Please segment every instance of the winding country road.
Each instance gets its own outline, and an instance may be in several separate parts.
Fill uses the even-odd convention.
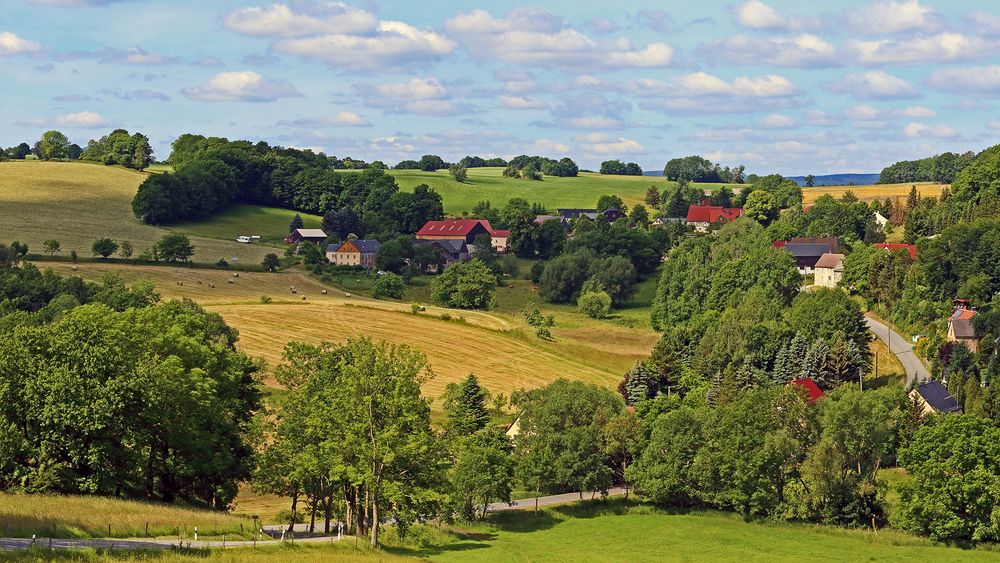
[[[871,333],[887,344],[889,349],[899,360],[903,366],[906,373],[906,384],[909,388],[913,382],[922,383],[930,380],[930,375],[926,367],[914,351],[912,346],[908,340],[885,324],[866,315],[865,319]]]
[[[225,541],[220,540],[196,541],[169,539],[59,539],[39,538],[35,540],[28,538],[0,538],[0,553],[7,551],[24,550],[33,546],[43,549],[69,549],[92,548],[119,550],[193,548],[202,549],[243,548],[261,546],[276,545],[280,542],[270,540],[259,542],[245,540]],[[294,542],[318,543],[338,541],[336,534],[325,535],[319,534],[302,537],[297,534],[308,534],[308,524],[296,524]],[[580,493],[569,493],[557,495],[538,497],[538,508],[580,501]],[[535,505],[535,498],[514,501],[510,504],[502,502],[490,504],[488,512],[524,509],[533,509]],[[264,533],[280,539],[282,530],[287,529],[287,525],[264,525]],[[623,488],[615,488],[608,491],[609,496],[618,496],[626,494]],[[583,494],[583,500],[589,500],[593,493],[587,492]]]

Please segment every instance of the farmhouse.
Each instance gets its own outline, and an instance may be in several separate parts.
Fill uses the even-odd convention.
[[[875,246],[877,249],[886,250],[891,252],[895,252],[902,249],[907,251],[912,259],[916,260],[917,254],[916,246],[911,244],[891,243],[876,243]]]
[[[608,208],[602,213],[608,222],[611,223],[626,216],[621,210],[616,208]]]
[[[541,225],[549,221],[558,221],[566,230],[570,230],[570,224],[569,220],[564,217],[560,215],[537,215],[534,220],[534,223]]]
[[[439,221],[428,221],[416,234],[416,238],[422,240],[453,240],[462,241],[468,244],[473,243],[476,237],[483,234],[492,236],[493,230],[488,221],[484,220],[441,220]]]
[[[295,244],[301,242],[309,242],[315,244],[319,244],[326,240],[327,235],[322,229],[296,229],[289,234],[285,240],[285,244]]]
[[[330,244],[326,249],[326,254],[327,258],[330,262],[339,266],[359,266],[365,268],[372,268],[375,264],[375,255],[380,245],[379,241],[375,240],[369,240],[357,239],[346,241],[340,244]]]
[[[686,224],[694,227],[696,232],[707,232],[711,224],[721,221],[732,221],[738,219],[742,214],[742,208],[728,208],[720,206],[702,205],[691,205],[688,209]]]
[[[959,300],[953,312],[948,321],[947,341],[960,343],[965,345],[971,352],[978,352],[978,342],[972,322],[972,319],[977,315],[977,311],[968,308],[967,302],[963,300]]]
[[[915,399],[922,409],[922,415],[935,414],[945,414],[961,412],[961,408],[955,398],[948,392],[946,387],[939,381],[929,381],[919,385],[910,392],[910,396]]]
[[[845,255],[836,253],[824,253],[815,264],[815,284],[822,287],[836,287],[843,277]]]

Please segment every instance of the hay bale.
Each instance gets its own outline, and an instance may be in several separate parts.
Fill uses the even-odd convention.
[[[303,301],[306,301],[307,297],[306,299],[306,296],[303,295],[302,298]]]
[[[234,272],[233,275],[233,277],[238,278],[239,276],[239,272]]]
[[[353,296],[352,295],[351,293],[345,293],[345,297],[349,298]]]
[[[234,280],[230,279],[231,280],[227,280],[228,284],[234,284]]]
[[[328,291],[326,289],[322,289],[321,292],[322,295],[327,295]]]
[[[203,283],[201,280],[197,280],[197,284],[200,285],[204,284]]]
[[[210,283],[209,286],[211,288],[215,288],[215,284],[214,283]]]

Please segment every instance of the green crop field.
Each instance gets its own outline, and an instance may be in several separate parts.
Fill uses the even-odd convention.
[[[419,184],[426,184],[442,195],[446,214],[457,215],[471,211],[478,201],[489,200],[494,207],[503,207],[509,199],[516,197],[543,204],[547,209],[566,208],[593,208],[601,195],[609,194],[618,195],[629,206],[642,202],[647,189],[654,184],[661,190],[669,183],[662,177],[624,176],[606,176],[590,173],[582,173],[577,177],[566,178],[545,176],[542,181],[532,181],[502,177],[503,168],[471,168],[466,183],[457,183],[446,170],[427,172],[412,170],[390,170],[402,190],[410,191]]]
[[[145,174],[120,168],[79,162],[10,161],[0,164],[0,241],[9,242],[15,240],[28,244],[31,253],[41,253],[43,240],[54,239],[61,243],[63,256],[68,256],[71,250],[76,250],[80,256],[89,256],[94,239],[107,236],[119,241],[128,240],[133,244],[137,256],[171,230],[140,223],[132,214],[131,202]],[[234,256],[241,262],[258,264],[266,253],[275,251],[263,245],[248,245],[235,242],[235,236],[200,236],[192,231],[195,250],[194,261],[214,263],[221,258],[231,261]],[[213,227],[205,227],[206,232],[212,232]],[[287,233],[287,221],[282,229]]]

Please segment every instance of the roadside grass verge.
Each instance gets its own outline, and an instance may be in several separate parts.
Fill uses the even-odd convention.
[[[84,496],[0,494],[0,533],[5,537],[75,538],[178,537],[190,538],[197,526],[200,538],[209,538],[222,535],[250,537],[254,525],[251,519],[220,512],[140,501]]]

